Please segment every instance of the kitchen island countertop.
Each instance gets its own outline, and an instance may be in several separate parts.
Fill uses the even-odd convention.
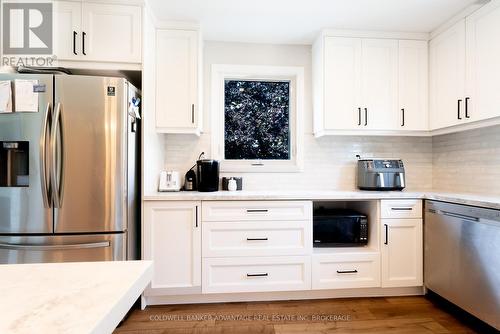
[[[0,306],[0,333],[73,333],[111,333],[123,318],[151,280],[153,271],[151,261],[118,261],[116,262],[85,262],[34,264],[12,264],[0,265],[0,295],[2,299]]]

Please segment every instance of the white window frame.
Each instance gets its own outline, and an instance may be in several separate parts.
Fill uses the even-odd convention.
[[[265,66],[243,65],[216,65],[211,67],[212,74],[211,79],[211,130],[212,136],[211,149],[213,158],[221,161],[221,172],[303,172],[303,105],[304,83],[304,67]],[[290,138],[290,160],[224,160],[224,114],[225,80],[235,80],[290,81],[290,106],[289,110]]]

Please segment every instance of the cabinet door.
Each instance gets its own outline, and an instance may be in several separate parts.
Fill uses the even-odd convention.
[[[399,101],[399,118],[401,130],[419,131],[425,131],[429,129],[428,118],[428,41],[399,40],[399,63],[398,78],[399,91],[398,95]]]
[[[430,41],[430,98],[431,96],[430,120],[431,130],[438,129],[459,124],[463,122],[465,117],[464,108],[465,70],[465,21],[461,20],[453,26]]]
[[[368,129],[381,130],[388,130],[401,129],[398,123],[397,106],[398,102],[397,98],[398,62],[398,41],[394,40],[372,39],[363,39],[362,46],[362,74],[361,79],[362,85],[361,96],[362,96],[364,123]]]
[[[199,215],[200,202],[161,202],[145,202],[144,207],[144,226],[143,249],[143,259],[154,261],[154,274],[151,284],[151,288],[146,293],[147,295],[162,294],[180,294],[201,292],[201,221]]]
[[[198,31],[176,30],[158,30],[156,34],[156,125],[158,132],[171,133],[192,133],[197,129],[198,117],[197,112],[199,108],[198,101],[198,59],[199,35]]]
[[[58,60],[80,60],[82,55],[81,53],[82,39],[81,27],[82,13],[82,4],[77,2],[54,1],[53,5],[54,11],[54,15],[53,19],[54,25],[54,37],[53,41],[54,45],[54,54],[57,56]]]
[[[357,129],[363,127],[361,119],[361,103],[360,98],[361,80],[361,39],[357,38],[326,37],[324,44],[324,117],[325,130],[344,130]]]
[[[382,287],[396,287],[419,286],[423,285],[423,252],[422,219],[382,219],[381,239],[382,241],[381,253],[382,257]]]
[[[493,1],[482,7],[466,19],[467,45],[467,81],[468,113],[465,117],[469,116],[471,120],[475,121],[500,116],[500,96],[498,88],[498,79],[500,75],[500,2]]]
[[[83,11],[82,22],[82,52],[84,60],[95,61],[116,62],[141,63],[141,7],[137,6],[115,5],[106,4],[88,3],[86,2],[82,4]]]

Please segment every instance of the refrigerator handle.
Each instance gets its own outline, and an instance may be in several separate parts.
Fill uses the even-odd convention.
[[[84,243],[73,244],[51,245],[22,244],[0,243],[0,249],[20,250],[29,251],[48,251],[59,250],[91,248],[103,248],[111,246],[110,241],[102,241],[104,242]]]
[[[42,131],[40,141],[40,172],[42,192],[43,203],[45,208],[51,208],[52,204],[49,200],[50,196],[50,190],[49,186],[50,180],[47,179],[47,164],[50,163],[50,159],[48,159],[46,147],[47,139],[47,135],[49,135],[49,122],[51,118],[52,109],[50,102],[47,105],[42,127]]]
[[[63,117],[61,104],[57,102],[55,109],[52,121],[52,127],[50,144],[51,150],[51,171],[52,191],[54,202],[54,208],[60,208],[62,204],[62,197],[63,189],[61,180],[62,180],[64,173],[64,157],[63,134],[62,123]],[[57,153],[57,145],[58,133],[60,133],[60,141],[59,145],[61,150],[60,161],[58,161],[59,156]],[[58,168],[60,165],[60,172],[58,176]]]

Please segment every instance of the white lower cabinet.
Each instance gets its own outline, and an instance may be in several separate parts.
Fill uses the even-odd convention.
[[[210,222],[204,221],[203,228],[203,257],[267,256],[288,255],[307,255],[311,253],[312,247],[312,227],[310,221],[269,221],[261,222],[257,221],[247,222]]]
[[[203,261],[203,293],[226,293],[249,292],[287,291],[298,290],[311,290],[311,271],[310,256],[287,256],[285,257],[252,257],[240,258],[205,258]]]
[[[380,287],[380,254],[375,252],[373,253],[365,253],[361,254],[353,253],[325,254],[314,254],[312,258],[312,289],[335,289],[358,288]]]
[[[382,219],[381,239],[382,241],[381,253],[382,269],[382,287],[398,287],[423,286],[423,250],[422,219]]]
[[[178,201],[160,202],[153,201],[144,203],[144,220],[143,259],[148,260],[153,260],[154,273],[150,288],[145,291],[145,295],[168,295],[195,294],[201,292],[201,223],[199,217],[199,211],[201,207],[201,202],[195,201]]]

